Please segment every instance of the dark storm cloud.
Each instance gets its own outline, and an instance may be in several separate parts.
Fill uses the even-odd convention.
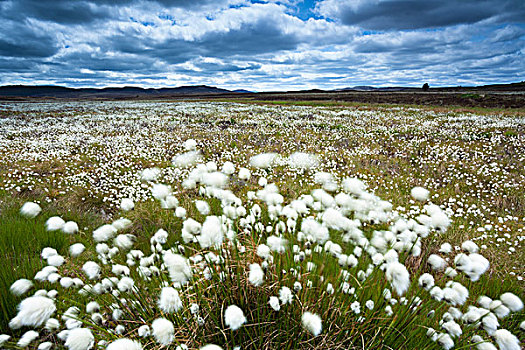
[[[343,23],[347,25],[355,25],[367,30],[399,30],[444,27],[461,24],[470,24],[489,19],[499,22],[522,22],[525,17],[525,1],[521,0],[398,0],[376,1],[364,1],[357,3],[327,0],[318,6],[318,11],[324,15],[339,19]]]
[[[97,19],[103,19],[110,16],[109,6],[98,6],[94,3],[85,1],[57,0],[48,1],[36,0],[17,0],[15,1],[5,1],[3,5],[3,16],[11,19],[24,18],[31,18],[58,23],[69,24],[79,24],[91,22]]]
[[[0,56],[9,57],[49,57],[55,54],[58,50],[58,45],[53,35],[49,33],[44,32],[37,28],[26,22],[17,22],[5,20],[0,22]]]

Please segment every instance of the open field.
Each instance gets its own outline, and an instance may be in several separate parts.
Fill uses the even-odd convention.
[[[162,317],[175,325],[168,340],[172,349],[184,344],[193,349],[213,342],[227,349],[294,349],[419,349],[468,348],[479,342],[474,334],[501,347],[502,332],[492,328],[507,329],[523,342],[525,335],[525,311],[499,296],[508,291],[525,299],[525,189],[525,118],[519,110],[485,110],[479,113],[413,107],[276,105],[204,101],[68,101],[27,103],[4,102],[0,104],[0,284],[1,330],[14,336],[4,347],[13,349],[22,334],[35,327],[40,335],[29,347],[48,341],[63,349],[64,343],[57,335],[67,328],[89,328],[100,348],[120,337],[139,340],[146,349],[160,349],[163,340],[153,326],[153,336],[139,337],[139,329]],[[58,329],[46,329],[37,324],[9,322],[17,315],[16,305],[37,291],[53,300]],[[54,247],[65,262],[22,296],[14,296],[8,289],[19,278],[33,279],[36,273],[57,258],[43,259],[40,255],[44,247]],[[78,232],[46,231],[46,220],[54,215],[78,223]],[[33,219],[20,216],[19,209],[28,200],[39,204],[43,211]],[[175,286],[176,297],[158,303],[162,287]],[[242,308],[246,322],[238,315],[223,317],[229,304]],[[68,248],[75,243],[85,244],[86,250],[74,258]],[[416,185],[429,190],[429,197],[410,194]],[[125,212],[120,205],[126,197],[135,203],[134,209]],[[92,235],[99,226],[109,230],[103,239]],[[91,260],[101,268],[98,274],[83,266]],[[86,303],[97,301],[101,310],[86,311]],[[438,287],[420,286],[420,276],[433,282]],[[147,168],[159,168],[158,174],[143,174]],[[195,140],[198,153],[193,153],[189,139]],[[233,171],[222,167],[232,161]],[[184,260],[172,263],[173,255]],[[450,253],[442,246],[451,243]]]

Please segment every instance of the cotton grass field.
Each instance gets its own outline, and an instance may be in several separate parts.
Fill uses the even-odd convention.
[[[286,349],[520,349],[525,339],[525,266],[525,116],[493,109],[475,112],[411,107],[392,107],[261,105],[224,102],[94,102],[4,103],[0,105],[0,284],[1,348],[17,349]]]

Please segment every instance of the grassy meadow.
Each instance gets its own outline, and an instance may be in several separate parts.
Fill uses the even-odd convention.
[[[0,103],[0,332],[11,336],[0,347],[42,349],[200,349],[211,343],[226,349],[488,349],[491,342],[501,349],[518,349],[525,340],[525,311],[501,295],[509,292],[525,301],[525,116],[503,110],[468,111],[396,106],[257,104],[225,102],[94,101],[90,102]],[[55,309],[40,322],[17,315],[17,305],[34,294],[52,300]],[[68,235],[60,224],[55,230],[46,229],[46,220],[55,216],[77,223],[79,229]],[[21,215],[20,209],[25,202],[38,203],[42,210],[34,219]],[[17,279],[31,279],[31,287],[16,295],[9,288]],[[33,278],[50,263],[58,266],[40,281]],[[55,248],[59,262],[41,255],[45,247]],[[85,251],[72,255],[70,245],[83,243]],[[134,348],[117,343],[118,338],[136,341]],[[241,308],[242,315],[226,311],[231,304]],[[122,199],[131,199],[134,209],[124,208]],[[85,266],[90,261],[99,267],[98,273]],[[411,192],[415,186],[427,189],[419,194]],[[89,335],[73,332],[89,328]],[[430,286],[420,281],[433,279]],[[39,334],[26,334],[34,328]]]

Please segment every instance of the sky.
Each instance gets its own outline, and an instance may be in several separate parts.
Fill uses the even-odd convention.
[[[209,85],[233,90],[272,91],[311,89],[333,89],[363,85],[378,86],[422,86],[426,81],[431,86],[476,85],[525,81],[525,0],[284,0],[280,1],[224,0],[0,0],[0,85],[24,84],[29,85],[59,85],[73,87],[135,86],[148,87],[172,87],[186,85]]]

